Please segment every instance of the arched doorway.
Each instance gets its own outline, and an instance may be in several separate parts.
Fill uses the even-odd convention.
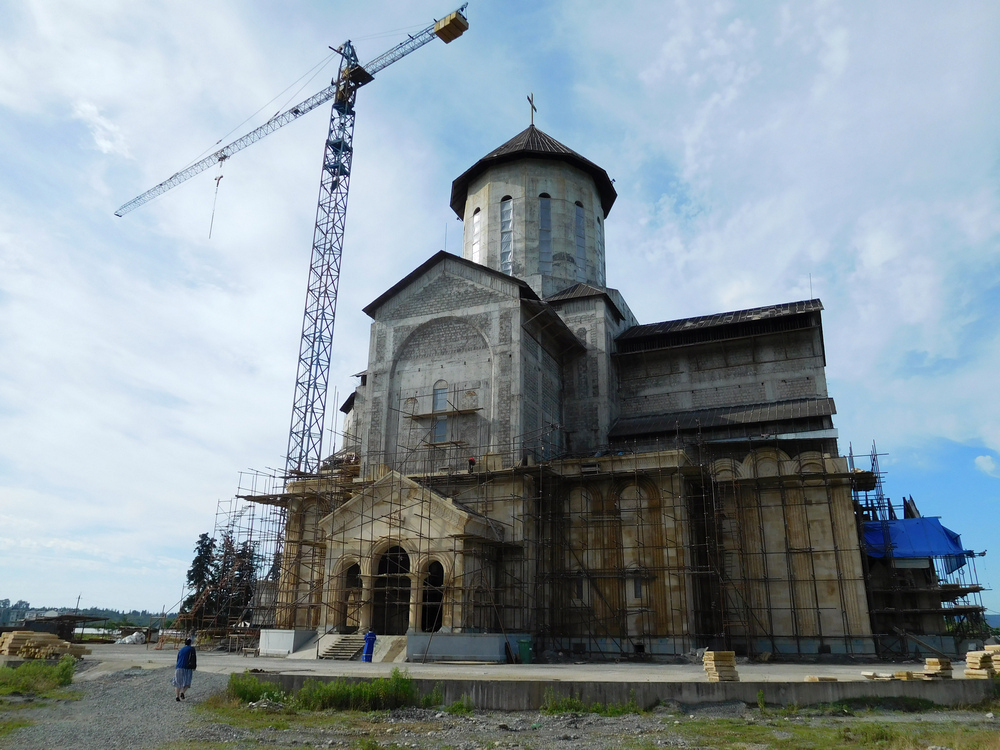
[[[409,623],[410,587],[410,560],[405,550],[397,545],[386,550],[378,560],[374,585],[374,600],[372,626],[379,635],[402,635],[406,633]]]
[[[436,632],[440,630],[442,623],[444,576],[444,569],[441,563],[433,560],[428,567],[428,573],[422,584],[421,632]]]
[[[356,562],[344,572],[343,603],[344,622],[340,624],[344,633],[357,632],[360,622],[360,613],[363,595],[363,585],[360,573],[360,567]]]

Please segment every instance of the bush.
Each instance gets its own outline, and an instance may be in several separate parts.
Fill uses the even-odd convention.
[[[76,664],[75,658],[66,654],[55,665],[41,660],[27,661],[15,668],[0,667],[0,694],[18,693],[23,694],[38,694],[71,684]]]
[[[466,695],[462,695],[462,697],[454,702],[449,706],[445,708],[446,712],[452,715],[471,715],[474,709],[474,705],[471,699]]]
[[[388,709],[416,704],[415,688],[409,675],[395,668],[389,678],[377,678],[370,681],[352,683],[339,679],[329,682],[323,682],[313,679],[307,680],[295,698],[296,704],[301,708],[308,710],[324,710],[333,709],[366,711]]]

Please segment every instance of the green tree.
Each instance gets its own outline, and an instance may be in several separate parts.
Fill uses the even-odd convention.
[[[215,592],[219,579],[219,567],[216,557],[216,540],[207,533],[203,533],[199,537],[194,549],[195,555],[185,581],[191,593],[184,601],[181,608],[181,613],[189,613],[193,615],[193,623],[197,628],[214,619],[217,608]]]

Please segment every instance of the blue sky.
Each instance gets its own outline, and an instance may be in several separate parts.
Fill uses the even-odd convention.
[[[813,297],[823,299],[830,393],[837,403],[841,448],[866,455],[877,440],[890,497],[912,495],[925,515],[939,515],[975,551],[991,550],[1000,503],[1000,326],[1000,7],[994,3],[725,3],[472,0],[468,35],[448,46],[435,42],[386,70],[359,94],[354,168],[331,382],[345,394],[366,362],[369,321],[360,309],[438,249],[457,250],[461,227],[448,206],[451,179],[529,124],[526,94],[534,92],[539,128],[608,169],[620,196],[607,222],[608,282],[621,290],[643,323]],[[210,240],[214,169],[119,220],[113,210],[195,159],[327,85],[333,67],[271,101],[349,37],[366,61],[453,8],[424,0],[367,3],[163,2],[28,0],[0,5],[0,559],[0,596],[39,604],[168,609],[178,601],[197,535],[214,527],[217,504],[235,494],[239,470],[283,465],[321,156],[328,114],[326,106],[258,143],[225,164]],[[982,582],[1000,588],[1000,549],[976,562]],[[983,600],[996,613],[1000,594],[990,590]]]

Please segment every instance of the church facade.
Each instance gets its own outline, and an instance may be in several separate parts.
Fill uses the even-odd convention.
[[[694,318],[641,325],[617,290],[607,287],[605,225],[617,195],[606,171],[532,126],[480,160],[454,181],[450,205],[463,222],[462,256],[438,252],[365,308],[372,321],[367,366],[345,406],[345,446],[318,478],[300,480],[290,490],[279,627],[317,628],[322,632],[408,634],[428,653],[455,653],[459,639],[531,637],[537,650],[610,657],[681,654],[702,646],[743,652],[872,654],[874,647],[853,491],[873,481],[871,473],[853,471],[838,450],[833,401],[827,392],[821,302],[806,300]]]

